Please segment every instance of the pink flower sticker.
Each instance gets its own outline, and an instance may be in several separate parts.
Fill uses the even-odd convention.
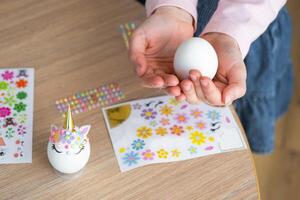
[[[11,113],[11,109],[8,107],[0,107],[0,117],[4,118],[10,115]]]
[[[5,71],[5,72],[1,74],[2,78],[5,80],[12,80],[10,79],[14,78],[14,73],[11,71]]]

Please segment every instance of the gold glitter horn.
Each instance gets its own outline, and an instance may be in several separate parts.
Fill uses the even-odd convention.
[[[68,109],[67,113],[66,111],[65,118],[64,129],[68,130],[73,132],[75,130],[74,121],[73,119],[71,109],[69,104]]]

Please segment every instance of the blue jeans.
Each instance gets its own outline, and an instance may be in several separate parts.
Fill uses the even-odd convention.
[[[291,21],[286,8],[283,8],[279,13],[276,19],[271,23],[267,29],[257,40],[252,43],[249,51],[245,59],[247,70],[247,91],[244,97],[238,100],[234,103],[238,114],[243,125],[252,151],[258,153],[271,153],[274,147],[275,129],[276,120],[287,111],[293,92],[293,77],[292,64],[290,56],[291,46]],[[202,0],[198,2],[198,26],[195,35],[199,35],[205,26],[217,7],[218,0]]]

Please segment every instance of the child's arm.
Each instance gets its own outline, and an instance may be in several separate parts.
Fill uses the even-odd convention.
[[[202,34],[210,32],[217,32],[226,34],[232,37],[236,40],[239,45],[243,58],[245,57],[247,53],[252,42],[258,38],[267,28],[276,17],[279,11],[284,5],[286,2],[286,0],[259,0],[261,1],[253,0],[220,0],[216,11],[206,26]]]

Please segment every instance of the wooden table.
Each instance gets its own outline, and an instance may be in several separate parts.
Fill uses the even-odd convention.
[[[0,165],[0,199],[257,199],[258,195],[254,165],[249,150],[245,150],[209,156],[181,162],[153,165],[140,168],[124,173],[120,173],[108,134],[106,130],[101,112],[97,109],[89,112],[73,116],[78,124],[92,124],[92,129],[89,135],[92,149],[89,162],[79,178],[70,179],[59,176],[48,163],[46,149],[51,124],[62,125],[62,119],[54,104],[57,99],[82,91],[115,81],[119,82],[128,100],[158,95],[157,91],[140,87],[128,59],[125,47],[118,29],[119,25],[128,21],[141,21],[144,17],[144,8],[132,0],[88,0],[49,0],[45,1],[33,0],[14,1],[8,0],[2,0],[0,4],[0,59],[1,67],[14,66],[25,66],[34,67],[36,71],[33,146],[33,164]]]

